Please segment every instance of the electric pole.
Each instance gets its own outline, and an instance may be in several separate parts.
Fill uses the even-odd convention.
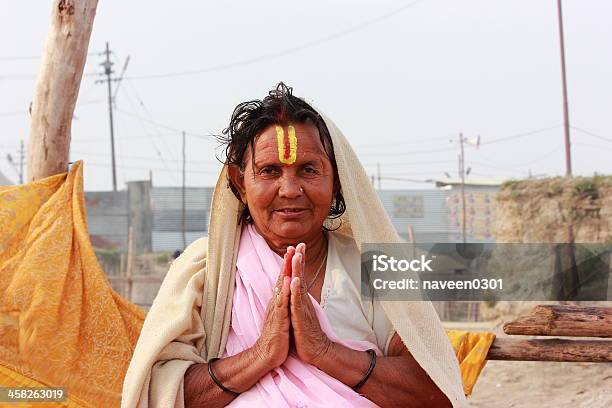
[[[380,163],[377,163],[377,175],[378,189],[381,190],[381,170]]]
[[[25,150],[24,143],[22,139],[20,142],[20,161],[19,180],[19,184],[23,184],[23,178],[24,173],[23,168],[24,168]]]
[[[568,101],[565,58],[564,35],[563,25],[562,8],[561,0],[557,0],[558,22],[560,43],[561,65],[562,80],[563,100],[564,131],[566,174],[568,177],[572,175],[571,152],[570,137],[569,114]]]
[[[477,148],[479,148],[480,142],[480,136],[471,139],[465,138],[461,132],[459,135],[459,145],[460,147],[458,161],[458,171],[460,179],[460,188],[462,219],[462,241],[464,244],[467,240],[466,226],[467,222],[466,209],[465,184],[465,179],[466,173],[465,166],[465,162],[464,143],[475,146]],[[451,144],[455,140],[450,140]],[[470,170],[468,167],[468,172]]]
[[[112,78],[113,71],[111,67],[115,64],[110,61],[110,51],[109,44],[107,41],[106,44],[105,54],[106,58],[105,61],[100,64],[104,69],[105,80],[96,81],[96,83],[101,83],[106,82],[108,91],[108,103],[110,127],[111,153],[112,177],[113,191],[117,191],[116,172],[115,147],[114,142],[113,106],[113,96],[111,84],[114,80]]]
[[[464,244],[466,241],[466,211],[465,188],[465,180],[464,157],[464,140],[463,135],[464,134],[460,133],[459,138],[460,148],[459,165],[459,169],[461,181],[461,191],[462,213],[462,240]]]
[[[182,234],[183,246],[182,250],[186,249],[186,134],[184,130],[182,133]]]
[[[13,168],[18,175],[19,179],[19,184],[23,184],[23,173],[24,155],[25,153],[23,139],[20,144],[19,157],[20,157],[19,162],[19,167],[18,167],[10,153],[6,155],[6,158],[8,162]]]

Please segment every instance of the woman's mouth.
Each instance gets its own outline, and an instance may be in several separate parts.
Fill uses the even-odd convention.
[[[283,218],[287,219],[298,218],[302,217],[308,210],[305,208],[284,208],[276,210],[275,209],[275,214],[276,213]]]

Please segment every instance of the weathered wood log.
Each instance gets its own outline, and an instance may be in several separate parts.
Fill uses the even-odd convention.
[[[69,156],[71,122],[86,59],[88,47],[98,0],[54,0],[51,22],[38,74],[36,89],[30,109],[31,121],[27,163],[29,181],[35,180],[67,171]]]
[[[516,339],[496,338],[488,352],[487,360],[535,361],[574,362],[612,362],[612,341],[606,340],[580,340],[558,339]]]
[[[506,334],[517,335],[565,336],[584,337],[596,337],[607,338],[612,337],[612,308],[606,307],[589,307],[558,305],[540,305],[532,309],[529,314],[520,317],[514,321],[504,324],[503,329]]]

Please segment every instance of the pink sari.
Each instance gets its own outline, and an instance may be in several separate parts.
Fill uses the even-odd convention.
[[[272,289],[278,277],[283,259],[272,251],[251,224],[243,229],[238,252],[235,291],[233,296],[232,319],[224,356],[232,356],[252,346],[260,336],[267,306],[273,295]],[[305,363],[296,357],[290,355],[283,365],[273,370],[259,380],[255,386],[235,399],[229,406],[235,407],[378,407],[374,403],[363,397],[346,385],[313,366]],[[319,304],[310,296],[323,330],[331,340],[356,350],[363,351],[373,348],[380,356],[380,352],[376,345],[365,341],[340,340],[333,332],[331,325]]]

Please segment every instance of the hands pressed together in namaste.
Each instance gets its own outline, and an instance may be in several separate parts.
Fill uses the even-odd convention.
[[[306,246],[303,242],[295,247],[288,247],[278,279],[273,289],[274,294],[268,305],[261,335],[254,347],[259,357],[274,367],[278,367],[284,363],[289,353],[296,354],[298,358],[307,363],[315,365],[331,350],[334,344],[321,329],[315,310],[309,295],[303,274],[305,270],[305,256]]]

